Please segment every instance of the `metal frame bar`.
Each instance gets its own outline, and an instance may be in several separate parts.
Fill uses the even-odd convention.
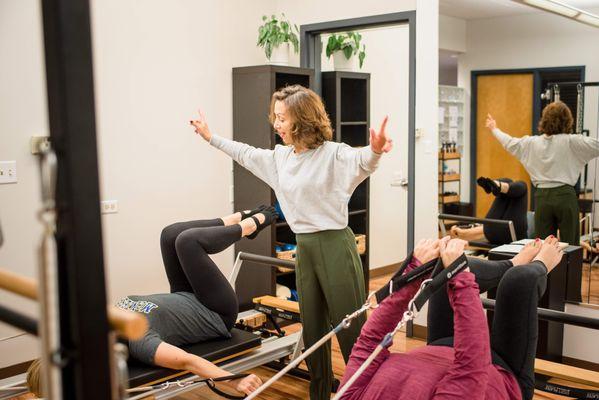
[[[278,266],[293,269],[295,269],[295,262],[266,256],[243,252],[239,252],[236,258],[233,269],[228,279],[229,282],[234,289],[243,261],[250,261],[267,267]],[[300,335],[292,354],[291,360],[293,360],[300,355],[303,347],[303,338],[301,334],[303,332],[303,328],[299,331]]]
[[[551,82],[549,83],[548,83],[546,88],[549,89],[553,89],[551,88],[557,85],[558,86],[575,86],[580,85],[584,87],[590,87],[599,86],[599,82],[563,82],[559,83]]]
[[[575,326],[591,329],[599,329],[599,319],[567,313],[566,312],[543,308],[538,308],[537,310],[539,319],[547,321],[560,323]],[[485,309],[494,310],[496,301],[491,299],[480,298]]]
[[[233,268],[229,276],[228,281],[234,289],[243,261],[248,261],[263,265],[264,266],[279,266],[291,269],[295,269],[295,262],[279,259],[277,258],[260,255],[244,252],[238,252]]]
[[[57,235],[60,323],[63,370],[62,377],[65,398],[79,398],[89,400],[103,400],[112,398],[109,360],[108,327],[101,227],[99,208],[99,190],[95,124],[95,113],[89,0],[45,0],[42,1],[48,110],[51,140],[57,156],[58,166],[56,201],[58,209]]]
[[[321,68],[320,64],[321,46],[320,40],[316,40],[321,33],[332,32],[401,24],[408,24],[409,28],[409,96],[408,129],[408,185],[407,230],[407,253],[414,247],[415,197],[415,127],[416,105],[416,11],[408,11],[363,17],[323,22],[313,24],[301,25],[300,30],[301,45],[300,52],[300,61],[301,67],[315,69],[315,75],[314,88],[317,93],[321,93]]]
[[[439,214],[438,218],[439,222],[439,226],[441,230],[442,235],[445,236],[446,234],[446,229],[442,221],[448,219],[455,220],[461,222],[469,222],[485,224],[494,225],[505,225],[509,228],[510,235],[512,242],[516,242],[517,238],[512,220],[499,220],[495,219],[481,218],[465,216],[449,214]]]
[[[272,361],[281,359],[293,353],[296,344],[301,338],[301,331],[281,338],[273,338],[263,341],[260,348],[237,359],[230,360],[218,366],[234,374],[243,372],[256,367],[264,365]],[[172,390],[158,390],[145,392],[128,398],[128,400],[137,400],[144,399],[151,395],[157,400],[167,399],[205,385],[205,383],[197,383],[182,388],[176,387]],[[179,380],[182,382],[187,382],[198,378],[192,374],[191,376]]]

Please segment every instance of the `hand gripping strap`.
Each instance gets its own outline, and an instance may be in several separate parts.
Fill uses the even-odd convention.
[[[434,259],[409,272],[404,274],[405,270],[412,260],[412,252],[403,262],[398,271],[394,275],[389,282],[375,293],[377,303],[380,303],[392,293],[398,291],[404,286],[421,277],[431,272],[438,263],[438,259]]]
[[[414,305],[419,312],[423,306],[434,293],[442,287],[453,277],[468,267],[468,261],[464,253],[442,272],[441,270],[442,266],[442,262],[439,257],[432,279],[414,300]]]

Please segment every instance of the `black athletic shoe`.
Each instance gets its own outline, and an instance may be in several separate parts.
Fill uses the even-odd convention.
[[[258,236],[261,230],[277,221],[278,215],[274,207],[270,206],[260,211],[265,217],[264,223],[260,223],[258,218],[254,216],[251,216],[255,223],[257,227],[256,231],[246,237],[249,239],[253,239]]]
[[[487,194],[491,193],[491,188],[488,183],[489,179],[484,177],[480,177],[477,179],[477,183]]]

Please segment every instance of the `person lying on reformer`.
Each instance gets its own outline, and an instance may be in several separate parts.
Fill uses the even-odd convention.
[[[255,238],[261,230],[275,222],[278,216],[273,207],[261,206],[254,210],[239,212],[221,218],[174,223],[163,229],[160,239],[161,252],[166,273],[170,286],[170,294],[130,295],[118,301],[117,307],[145,314],[149,323],[149,329],[142,339],[129,342],[129,352],[132,357],[145,363],[177,370],[186,370],[203,378],[218,378],[232,375],[209,361],[185,351],[177,346],[198,343],[217,338],[229,338],[238,315],[238,300],[233,288],[209,255],[219,253],[244,237]],[[251,374],[244,378],[221,383],[247,395],[252,392],[263,383],[256,375]],[[27,372],[29,376],[39,376],[33,369]],[[30,386],[39,388],[39,382]]]
[[[490,219],[512,221],[517,241],[526,238],[528,226],[527,220],[528,200],[528,188],[526,183],[522,181],[513,181],[508,178],[491,179],[484,177],[478,177],[477,183],[487,194],[491,194],[495,197],[485,218]],[[470,241],[485,239],[492,244],[498,245],[511,243],[512,239],[509,231],[507,227],[493,224],[481,224],[483,225],[469,226],[465,227],[457,225],[452,226],[450,233],[452,237]]]
[[[202,342],[213,338],[228,338],[237,318],[238,302],[233,288],[209,255],[219,253],[244,237],[255,238],[261,230],[275,222],[278,216],[273,207],[262,206],[250,211],[237,212],[222,218],[175,223],[163,229],[160,239],[162,257],[171,293],[142,296],[129,296],[118,302],[117,307],[146,314],[149,321],[149,330],[143,338],[129,343],[129,351],[134,358],[146,363],[179,370],[187,370],[201,377],[214,378],[232,374],[202,358],[184,351],[177,346]],[[240,392],[249,394],[261,384],[261,380],[254,374],[245,378],[227,383]]]
[[[404,275],[439,256],[449,277],[447,284],[430,297],[428,308],[428,327],[427,345],[405,353],[392,353],[384,349],[346,391],[341,399],[531,399],[534,391],[534,364],[537,340],[537,302],[545,290],[546,276],[559,262],[562,256],[557,239],[550,236],[543,243],[539,240],[529,243],[512,260],[492,261],[464,257],[465,241],[458,239],[425,240],[418,244]],[[396,327],[422,282],[420,277],[383,299],[365,324],[354,347],[341,384],[341,389],[379,344],[385,335]],[[479,294],[496,287],[497,295],[492,332],[489,331]],[[459,262],[463,268],[466,259],[467,269],[452,275],[448,272]]]

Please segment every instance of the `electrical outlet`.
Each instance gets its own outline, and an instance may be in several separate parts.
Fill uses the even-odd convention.
[[[0,161],[0,184],[17,183],[17,170],[16,161]]]
[[[30,139],[30,148],[31,154],[36,155],[43,151],[48,150],[50,147],[50,138],[47,136],[32,136]]]
[[[103,200],[105,201],[101,201],[101,214],[118,213],[118,200]]]

